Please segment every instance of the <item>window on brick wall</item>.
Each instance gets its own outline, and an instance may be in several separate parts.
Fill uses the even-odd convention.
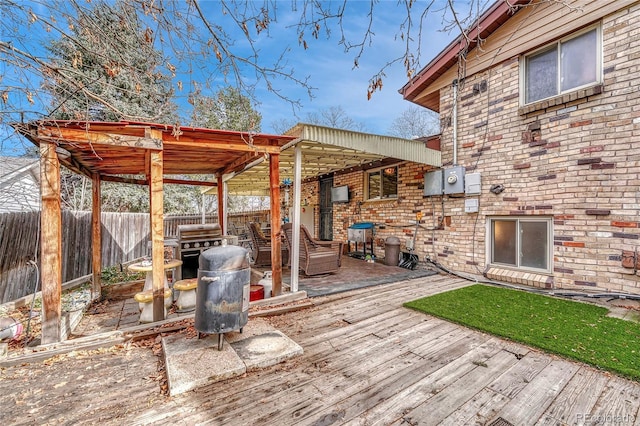
[[[398,166],[388,166],[378,169],[370,170],[365,173],[365,177],[366,199],[373,199],[397,198],[398,190]]]
[[[504,266],[541,272],[551,272],[552,246],[552,219],[548,217],[501,217],[488,219],[488,245],[489,263],[493,266]]]
[[[522,103],[527,104],[600,83],[602,64],[600,27],[596,26],[560,40],[544,47],[524,57],[522,61],[523,72],[521,76],[524,90]]]

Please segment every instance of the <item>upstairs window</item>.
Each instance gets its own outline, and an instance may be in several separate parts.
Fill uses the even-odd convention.
[[[397,198],[398,190],[398,166],[390,166],[387,167],[366,172],[365,176],[367,189],[367,199]]]
[[[523,78],[524,96],[523,103],[527,104],[555,96],[584,87],[596,84],[601,82],[601,44],[600,27],[595,27],[547,46],[524,58],[524,67]]]

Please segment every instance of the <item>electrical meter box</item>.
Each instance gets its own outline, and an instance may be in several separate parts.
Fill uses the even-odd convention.
[[[478,199],[474,198],[467,198],[463,201],[465,201],[464,207],[466,213],[477,213],[479,208],[479,204]]]
[[[443,194],[443,170],[435,170],[424,174],[424,196],[434,196]]]
[[[469,173],[465,175],[465,195],[479,195],[481,192],[481,173]]]
[[[455,166],[443,170],[444,194],[460,194],[464,193],[465,185],[464,187],[465,168],[462,166]]]

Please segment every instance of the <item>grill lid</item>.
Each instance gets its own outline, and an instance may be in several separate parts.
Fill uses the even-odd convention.
[[[245,248],[234,245],[223,245],[208,249],[201,253],[199,260],[199,266],[200,270],[209,271],[231,271],[249,268],[249,253]]]
[[[351,229],[373,229],[375,225],[374,223],[370,222],[357,222],[348,227]]]
[[[222,231],[219,224],[188,224],[186,225],[178,225],[177,230],[177,236],[180,241],[186,241],[201,240],[219,237],[222,236]]]

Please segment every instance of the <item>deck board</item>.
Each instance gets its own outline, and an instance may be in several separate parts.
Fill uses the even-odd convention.
[[[570,424],[577,423],[584,423],[584,415],[591,413],[609,378],[591,369],[584,368],[577,372],[562,392],[553,402],[544,414],[537,425],[547,425],[551,426],[564,423]]]
[[[0,412],[0,424],[79,424],[96,423],[110,425],[132,424],[177,425],[207,424],[218,425],[333,425],[486,424],[500,417],[516,425],[577,423],[579,413],[594,416],[623,416],[637,422],[640,399],[640,384],[439,319],[402,307],[404,302],[470,284],[462,280],[441,275],[415,279],[311,299],[314,307],[266,318],[270,323],[302,346],[305,354],[280,364],[251,372],[237,378],[210,384],[174,397],[163,396],[160,388],[164,372],[158,369],[161,358],[149,342],[63,356],[44,363],[10,367],[0,370],[0,392],[6,402]]]
[[[514,425],[532,425],[536,423],[557,396],[558,396],[580,367],[578,364],[563,360],[556,359],[550,362],[550,363],[500,411],[497,416],[502,418]]]
[[[638,420],[638,412],[640,405],[640,388],[636,382],[633,382],[614,376],[607,383],[594,408],[590,414],[592,419],[612,419],[619,424],[628,424]]]
[[[463,376],[448,385],[423,403],[419,405],[404,416],[408,421],[413,423],[417,421],[421,424],[430,425],[436,425],[445,419],[461,406],[471,399],[485,387],[487,383],[498,377],[518,361],[514,355],[504,351],[500,351],[482,363],[478,362],[476,366]]]

